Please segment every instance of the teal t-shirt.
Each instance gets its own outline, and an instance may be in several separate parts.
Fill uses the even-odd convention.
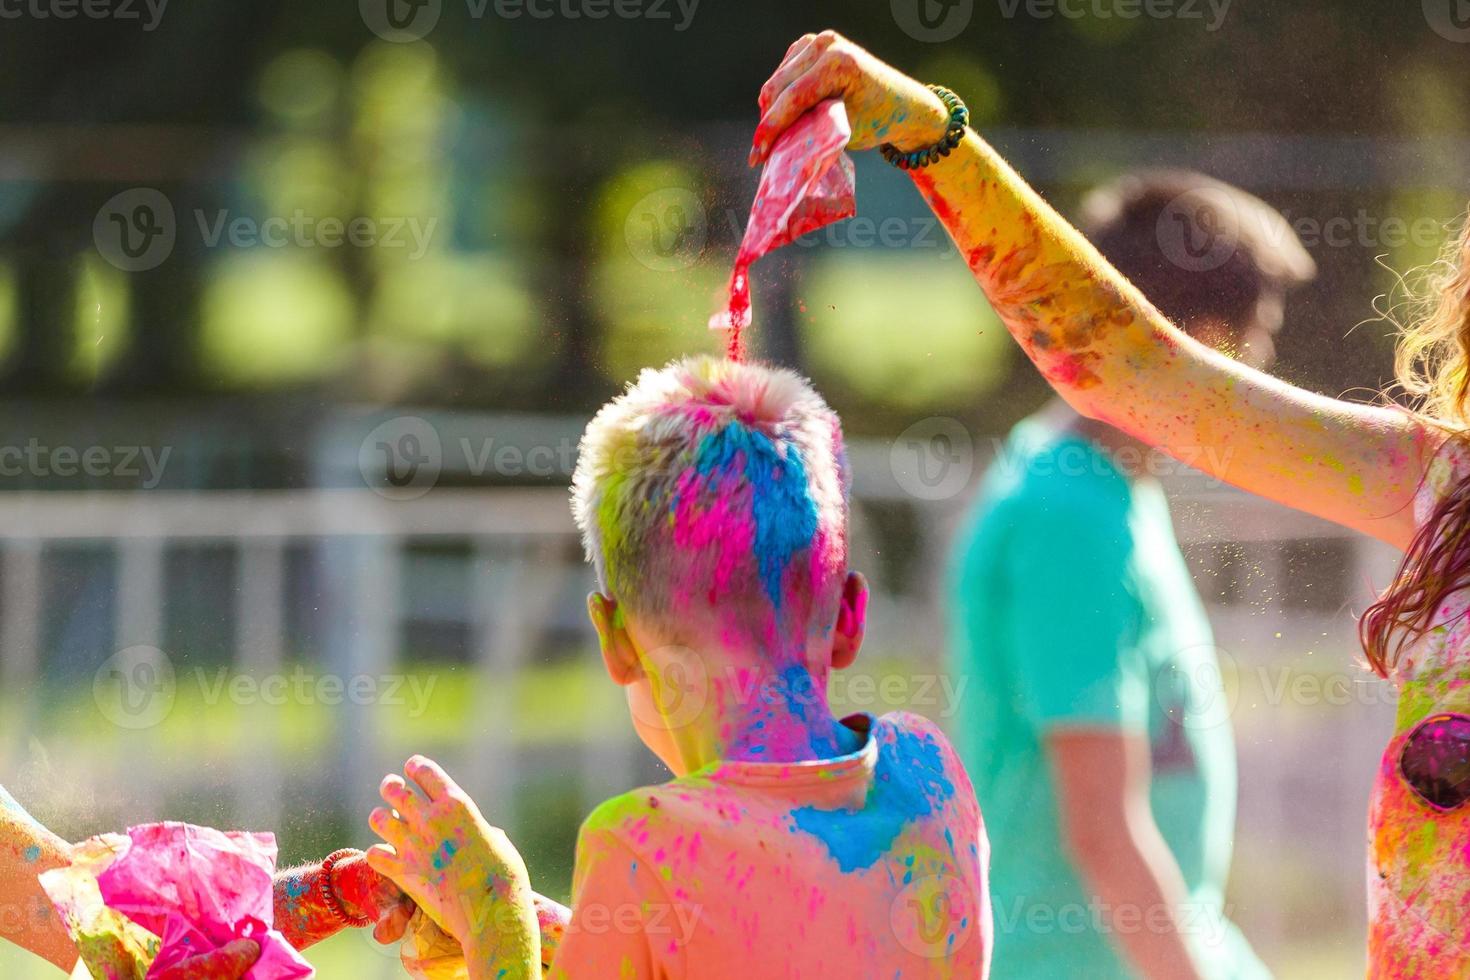
[[[1016,427],[1003,453],[988,471],[976,506],[959,540],[950,599],[953,670],[969,681],[954,726],[955,740],[976,787],[992,845],[991,885],[995,926],[994,976],[1013,980],[1107,980],[1131,976],[1097,899],[1089,896],[1066,854],[1043,736],[1057,727],[1105,728],[1146,734],[1152,747],[1152,807],[1157,824],[1177,859],[1190,893],[1182,924],[1218,980],[1270,977],[1222,907],[1235,821],[1236,769],[1232,730],[1222,704],[1212,632],[1180,551],[1162,491],[1153,481],[1129,482],[1090,440],[1035,418]],[[1149,928],[1147,915],[1111,917],[1115,928]]]

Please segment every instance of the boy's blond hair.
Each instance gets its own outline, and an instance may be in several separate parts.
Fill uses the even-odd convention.
[[[776,620],[787,627],[833,613],[846,563],[849,474],[839,419],[804,379],[785,369],[704,356],[676,361],[659,370],[646,369],[628,390],[602,408],[584,433],[573,483],[573,513],[604,589],[638,615],[675,627],[704,612],[718,612],[721,623],[753,627]]]

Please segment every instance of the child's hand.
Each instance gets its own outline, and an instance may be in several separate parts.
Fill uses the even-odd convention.
[[[158,974],[157,980],[240,980],[260,956],[260,947],[255,941],[240,938],[214,951],[193,957],[178,963]]]
[[[345,913],[352,918],[370,919],[374,922],[373,933],[375,939],[382,944],[391,944],[401,939],[415,910],[414,902],[390,879],[374,870],[364,856],[345,858],[332,866],[332,885]]]
[[[371,827],[387,844],[374,846],[367,854],[371,866],[397,883],[433,920],[463,946],[472,976],[539,977],[539,935],[529,878],[521,857],[501,830],[488,825],[473,801],[433,762],[417,755],[406,763],[404,772],[422,794],[416,794],[402,778],[389,774],[379,790],[391,809],[378,807],[370,816]]]
[[[750,164],[763,162],[778,137],[803,114],[827,98],[842,98],[854,133],[848,147],[859,151],[891,142],[901,150],[920,149],[943,138],[949,122],[948,110],[929,89],[835,32],[828,31],[818,35],[806,35],[793,44],[775,73],[762,88],[759,101],[762,117],[755,134]]]
[[[406,973],[415,980],[463,980],[466,974],[467,966],[463,950],[458,942],[438,926],[421,909],[412,916],[400,949],[400,959]]]

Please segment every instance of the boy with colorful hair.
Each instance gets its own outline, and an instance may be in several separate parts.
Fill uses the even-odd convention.
[[[866,582],[847,568],[849,478],[839,420],[807,383],[788,371],[729,360],[693,358],[650,371],[600,412],[586,431],[574,483],[574,512],[601,587],[588,601],[609,676],[626,690],[635,730],[676,775],[671,782],[626,793],[598,807],[580,830],[571,923],[549,968],[557,977],[728,977],[767,976],[978,977],[988,973],[992,929],[986,882],[988,844],[969,778],[936,726],[908,713],[835,719],[825,702],[828,676],[854,662],[865,629]],[[417,757],[382,785],[386,803],[370,820],[385,842],[368,853],[372,866],[394,880],[464,949],[470,977],[528,977],[540,974],[540,942],[528,876],[514,848],[436,764]]]

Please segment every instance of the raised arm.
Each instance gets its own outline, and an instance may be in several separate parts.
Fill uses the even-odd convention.
[[[1079,412],[1117,427],[1244,489],[1406,548],[1413,535],[1412,497],[1437,440],[1407,413],[1330,399],[1299,389],[1219,354],[1176,329],[973,131],[949,156],[912,174],[916,185],[947,229],[1000,318],[1052,386]],[[930,90],[830,31],[798,40],[765,88],[752,162],[763,159],[774,139],[801,114],[824,98],[843,97],[854,127],[853,149],[867,149],[889,141],[905,152],[936,143],[948,122],[945,108]]]
[[[0,940],[8,940],[69,972],[77,960],[77,950],[38,881],[39,873],[69,864],[69,845],[36,822],[0,785]]]

